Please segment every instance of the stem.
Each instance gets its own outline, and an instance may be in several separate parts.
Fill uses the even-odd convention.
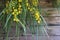
[[[0,17],[2,15],[6,8],[4,9],[3,10],[0,14]]]
[[[16,30],[17,40],[19,40],[19,36],[20,30],[18,26],[18,22],[16,25]]]
[[[24,24],[20,21],[19,22],[23,28],[24,29],[24,33],[26,36],[26,28]]]
[[[6,22],[4,28],[8,26],[7,25],[12,15],[10,14],[11,15],[7,16]]]
[[[44,30],[46,34],[48,37],[49,39],[49,36],[46,30],[47,26],[48,27],[46,22],[42,15],[40,15],[42,19],[46,26],[45,28],[44,26]]]

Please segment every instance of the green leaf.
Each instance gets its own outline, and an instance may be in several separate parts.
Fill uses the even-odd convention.
[[[6,22],[4,28],[7,28],[7,26],[12,15],[10,14],[8,15],[7,16]]]
[[[26,34],[26,27],[20,20],[19,22],[23,28],[24,30],[24,34]]]
[[[3,15],[1,15],[0,20],[3,20],[1,19],[5,16]]]
[[[44,23],[45,23],[45,26],[43,27],[43,29],[48,37],[49,39],[49,36],[46,30],[47,30],[48,26],[44,18],[42,15],[40,15]],[[46,26],[46,27],[45,27]]]
[[[18,25],[18,23],[16,23],[16,36],[18,36],[19,38],[20,29]]]
[[[11,31],[11,27],[10,22],[12,21],[9,21],[8,26],[6,32],[7,30],[6,35],[6,40],[8,40],[8,36],[10,31]]]
[[[6,8],[5,9],[4,8],[0,14],[0,17],[3,13],[4,11],[5,13]]]

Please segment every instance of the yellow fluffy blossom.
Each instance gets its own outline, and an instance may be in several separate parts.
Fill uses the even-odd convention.
[[[36,6],[37,6],[37,2],[33,2],[33,5]]]
[[[17,9],[12,9],[15,10],[11,13],[14,15],[16,15],[17,11]]]
[[[38,4],[38,0],[32,0],[32,4],[35,6],[39,5]]]
[[[28,10],[30,10],[30,7],[28,7]]]
[[[18,2],[22,2],[22,0],[18,0]]]
[[[12,12],[13,15],[16,13]]]
[[[18,13],[20,14],[22,12],[22,8],[18,8]]]
[[[19,15],[21,12],[22,11],[18,11]]]
[[[26,4],[27,8],[29,5],[28,1]]]
[[[38,23],[41,23],[41,17],[38,21]]]
[[[35,13],[35,17],[37,21],[39,18],[39,14],[37,13]]]
[[[22,12],[17,9],[13,9],[14,11],[13,10],[12,14],[14,18],[13,21],[18,22],[20,20],[16,17]]]
[[[19,12],[21,9],[22,8],[18,8]]]
[[[28,2],[28,0],[25,1]]]
[[[39,23],[42,21],[40,20],[36,21]]]
[[[19,15],[18,11],[17,13],[16,11],[16,15]]]
[[[30,11],[33,11],[33,8],[30,8]]]
[[[39,24],[41,20],[40,18],[39,11],[36,11],[35,14],[35,19],[36,19]]]
[[[17,9],[14,9],[14,12],[17,12]]]
[[[20,4],[18,4],[18,8],[17,8],[19,11],[22,10],[22,5]]]
[[[18,22],[19,22],[19,19],[18,18],[14,18],[13,21]]]
[[[20,9],[22,7],[20,3],[18,6]]]

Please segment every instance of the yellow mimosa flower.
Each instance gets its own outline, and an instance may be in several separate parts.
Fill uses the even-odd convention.
[[[17,17],[16,22],[19,22],[19,19]]]
[[[16,16],[17,15],[20,13],[16,12]]]
[[[21,12],[22,11],[18,11],[19,15]]]
[[[13,20],[14,21],[16,21],[15,17]]]
[[[32,0],[32,4],[35,6],[39,5],[38,4],[38,0]]]
[[[27,1],[26,6],[29,6],[29,3]]]
[[[30,10],[30,7],[27,8]]]
[[[41,21],[41,18],[39,18],[38,23],[42,22]]]
[[[22,11],[22,8],[18,7],[18,11]]]
[[[38,19],[39,17],[39,12],[36,12],[35,15]]]
[[[28,0],[25,1],[28,2]]]
[[[20,3],[19,6],[20,9],[22,7]]]
[[[39,11],[35,11],[35,15],[34,16],[38,23],[40,23],[41,19],[39,13]]]
[[[22,2],[22,0],[18,0],[18,2]]]
[[[31,9],[30,7],[30,11],[33,11],[32,7]]]
[[[18,22],[19,22],[19,19],[18,18],[14,18],[13,21]]]
[[[16,13],[12,12],[13,15]]]
[[[14,12],[17,12],[17,9],[14,9]]]
[[[40,20],[38,20],[38,23],[40,23]]]

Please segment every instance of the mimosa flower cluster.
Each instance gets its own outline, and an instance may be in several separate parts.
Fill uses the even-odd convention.
[[[8,15],[10,13],[11,13],[13,17],[13,21],[18,22],[19,22],[20,19],[17,17],[21,14],[22,14],[23,11],[24,13],[23,9],[26,8],[27,11],[31,12],[31,14],[37,22],[38,23],[42,22],[41,21],[39,9],[35,7],[38,7],[38,0],[14,0],[16,1],[13,0],[9,2],[8,0],[6,3],[6,10],[3,12]],[[23,7],[24,5],[24,8]],[[29,14],[29,13],[28,12],[28,14]]]

